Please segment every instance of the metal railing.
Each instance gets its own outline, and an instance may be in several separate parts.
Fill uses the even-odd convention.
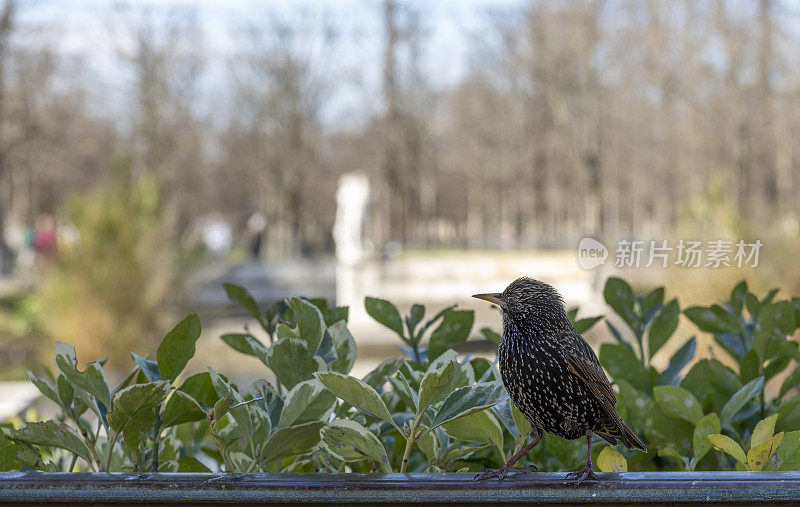
[[[639,502],[712,502],[742,504],[760,502],[800,503],[800,472],[663,472],[599,474],[600,481],[588,481],[576,487],[560,473],[532,473],[511,477],[501,482],[494,480],[474,483],[472,474],[194,474],[160,473],[156,474],[100,473],[91,474],[73,473],[1,472],[0,477],[0,503],[26,502],[47,503],[150,503],[173,504],[203,502],[208,503],[403,503],[407,504],[480,503],[513,502],[518,503]]]

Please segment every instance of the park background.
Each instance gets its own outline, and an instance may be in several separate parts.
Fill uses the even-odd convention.
[[[247,317],[224,297],[223,281],[245,285],[264,306],[290,295],[318,296],[352,305],[351,328],[360,346],[359,372],[396,353],[391,336],[363,312],[363,296],[386,297],[405,310],[416,301],[437,309],[452,304],[477,311],[473,349],[483,351],[477,330],[485,324],[499,330],[499,313],[468,297],[475,292],[498,291],[519,275],[533,276],[553,283],[584,316],[606,313],[600,292],[609,275],[623,276],[639,291],[661,285],[684,306],[721,300],[741,278],[759,293],[777,286],[785,298],[800,291],[800,209],[800,3],[775,0],[666,2],[638,0],[568,1],[484,0],[197,1],[3,0],[0,13],[0,378],[22,381],[26,370],[48,362],[56,339],[77,345],[80,363],[110,355],[109,370],[121,375],[132,367],[126,353],[152,354],[161,338],[185,312],[198,311],[205,329],[194,368],[235,366],[244,380],[264,375],[259,361],[244,362],[217,337],[241,326]],[[668,265],[617,266],[615,251],[626,241],[678,245],[681,240],[762,243],[758,265],[738,266],[731,252],[731,266],[684,267],[673,250]],[[600,241],[610,252],[605,264],[586,270],[578,262],[578,244],[586,236]],[[594,345],[610,337],[602,325],[586,335]],[[713,354],[711,339],[698,346],[697,358]],[[339,232],[347,248],[336,242],[336,222],[351,224]],[[683,322],[678,332],[688,340],[692,326]]]

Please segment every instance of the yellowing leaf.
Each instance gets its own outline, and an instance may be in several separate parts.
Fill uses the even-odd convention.
[[[775,414],[760,421],[759,421],[753,431],[750,442],[751,449],[768,440],[773,436],[776,422],[779,414]]]
[[[725,452],[735,458],[739,462],[743,464],[747,462],[747,457],[739,444],[729,437],[721,434],[712,434],[707,437],[711,442],[715,449],[721,451]]]
[[[627,462],[624,456],[621,454],[614,448],[610,446],[606,446],[601,451],[597,459],[597,467],[603,472],[613,472],[618,473],[623,472],[627,472]]]
[[[750,449],[747,455],[747,463],[750,470],[757,471],[761,471],[764,466],[767,462],[777,451],[783,437],[784,433],[782,432]]]

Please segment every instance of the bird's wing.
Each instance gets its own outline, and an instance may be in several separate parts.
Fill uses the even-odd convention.
[[[567,361],[568,366],[573,373],[584,381],[596,398],[611,411],[615,413],[616,397],[596,355],[587,342],[577,333],[564,333],[557,336]]]

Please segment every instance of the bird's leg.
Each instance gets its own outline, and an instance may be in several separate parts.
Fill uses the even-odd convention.
[[[509,475],[512,474],[526,472],[531,470],[538,471],[536,465],[528,465],[524,467],[514,467],[515,463],[520,460],[523,456],[539,443],[542,435],[540,431],[534,429],[530,434],[531,439],[530,442],[510,458],[506,464],[500,468],[495,470],[484,470],[483,473],[477,474],[474,479],[476,481],[496,477],[501,481]]]
[[[576,472],[569,473],[564,479],[577,479],[574,485],[577,486],[586,479],[597,480],[598,479],[593,470],[591,453],[592,443],[592,432],[590,429],[587,433],[587,442],[588,455],[586,464],[583,470]]]

